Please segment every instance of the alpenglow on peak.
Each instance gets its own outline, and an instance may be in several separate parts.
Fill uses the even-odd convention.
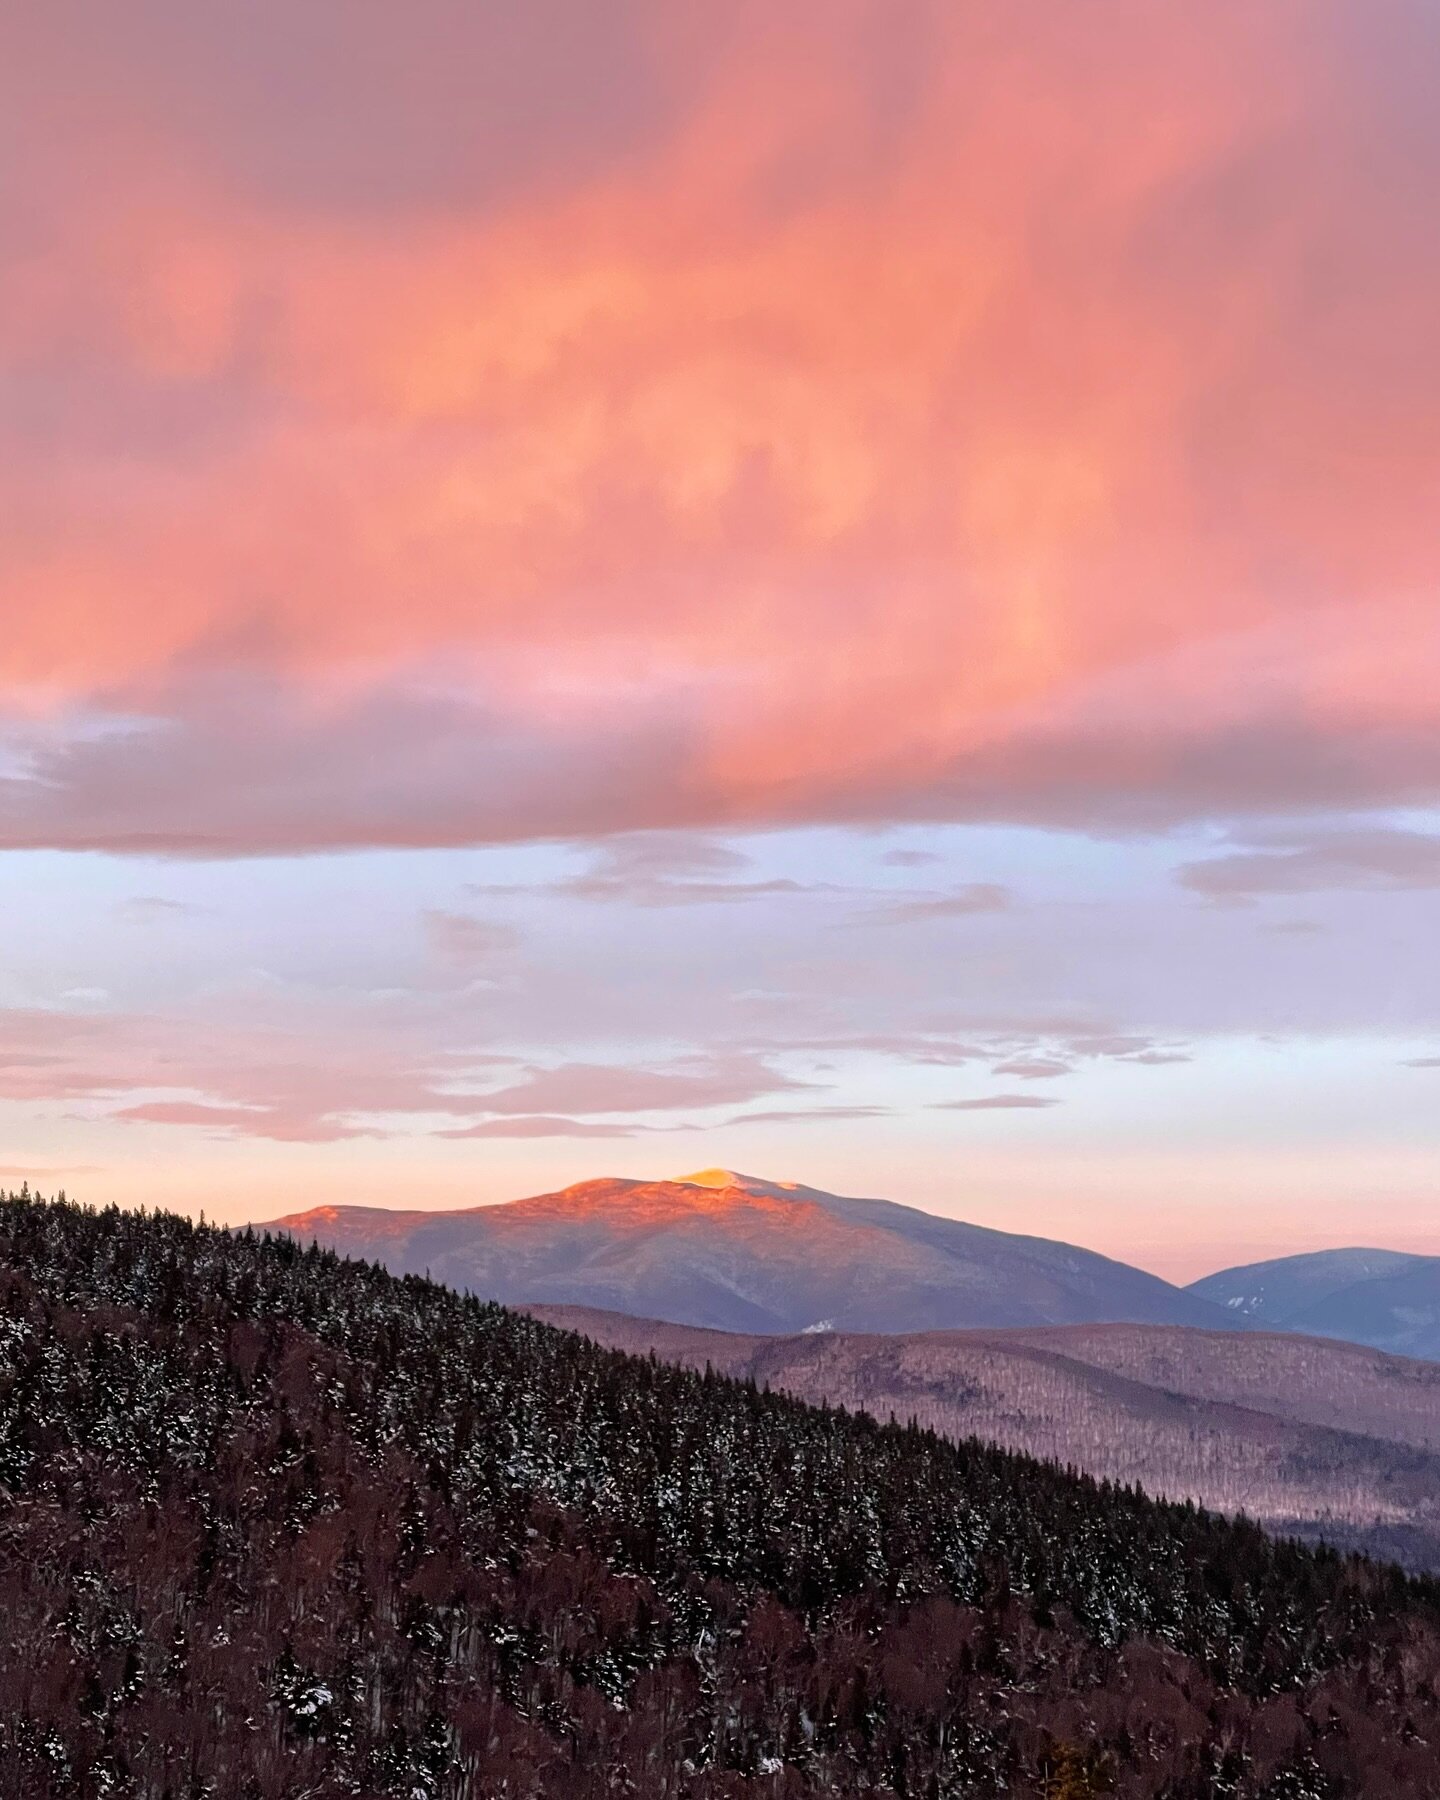
[[[676,1184],[719,1189],[734,1187],[757,1195],[781,1196],[792,1195],[800,1191],[801,1184],[791,1181],[775,1182],[723,1168],[711,1168],[675,1177]]]

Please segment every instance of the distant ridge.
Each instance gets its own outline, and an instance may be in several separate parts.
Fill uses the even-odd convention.
[[[853,1198],[722,1169],[709,1169],[668,1180],[598,1179],[507,1204],[440,1213],[328,1206],[274,1220],[268,1228],[381,1262],[396,1272],[427,1273],[453,1286],[507,1303],[591,1306],[694,1326],[766,1334],[828,1329],[875,1332],[1123,1321],[1227,1327],[1235,1322],[1211,1302],[1141,1270],[1070,1244],[992,1230],[879,1199]]]
[[[1349,1248],[1304,1254],[1223,1270],[1192,1283],[1188,1291],[1219,1306],[1240,1323],[1353,1341],[1400,1355],[1440,1360],[1440,1257],[1368,1248]]]

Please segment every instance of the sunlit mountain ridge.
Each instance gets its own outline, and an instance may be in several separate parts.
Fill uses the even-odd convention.
[[[1224,1327],[1225,1311],[1144,1271],[1074,1245],[990,1229],[879,1199],[850,1197],[714,1168],[669,1180],[596,1179],[510,1203],[440,1213],[328,1207],[280,1217],[269,1228],[382,1262],[395,1271],[425,1273],[467,1291],[509,1303],[593,1306],[695,1326],[764,1333],[830,1329],[888,1332],[985,1326],[1069,1324],[1108,1320]]]
[[[1062,1241],[1005,1232],[886,1200],[838,1195],[797,1182],[713,1167],[668,1179],[596,1178],[516,1201],[444,1211],[329,1205],[285,1215],[262,1226],[511,1304],[593,1307],[686,1326],[765,1334],[828,1330],[884,1332],[1128,1323],[1289,1332],[1339,1338],[1409,1357],[1440,1358],[1440,1259],[1396,1250],[1364,1249],[1307,1253],[1217,1272],[1182,1289],[1129,1264]]]

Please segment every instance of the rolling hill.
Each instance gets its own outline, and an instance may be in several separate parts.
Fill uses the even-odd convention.
[[[396,1272],[424,1273],[465,1291],[507,1303],[589,1306],[712,1329],[782,1334],[835,1329],[868,1332],[1123,1321],[1223,1327],[1230,1321],[1212,1302],[1123,1263],[1068,1244],[991,1230],[878,1199],[841,1197],[805,1187],[714,1170],[666,1181],[596,1180],[508,1204],[437,1213],[327,1206],[283,1217],[262,1227],[380,1262]]]

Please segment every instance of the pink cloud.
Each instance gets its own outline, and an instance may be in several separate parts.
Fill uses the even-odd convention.
[[[882,1106],[859,1104],[824,1106],[803,1110],[787,1110],[781,1109],[758,1111],[736,1115],[725,1122],[727,1126],[751,1124],[799,1124],[862,1120],[886,1115],[891,1109]]]
[[[997,1075],[1012,1075],[1028,1080],[1057,1078],[1073,1073],[1073,1065],[1057,1058],[1041,1056],[1017,1056],[993,1066],[991,1073]]]
[[[965,1111],[1010,1110],[1031,1110],[1051,1107],[1061,1103],[1052,1096],[1044,1096],[1003,1093],[975,1098],[933,1103],[932,1110]]]
[[[471,915],[440,910],[428,910],[423,913],[421,923],[429,946],[442,960],[462,969],[472,970],[488,964],[518,943],[518,933],[507,925],[484,920]]]
[[[1273,9],[1225,0],[1196,12],[1126,0],[1107,10],[921,7],[905,28],[875,5],[625,7],[606,31],[560,0],[499,28],[490,9],[427,6],[413,28],[318,0],[309,37],[276,8],[248,35],[220,16],[152,1],[114,29],[51,5],[4,24],[7,128],[28,180],[4,218],[0,370],[25,398],[0,428],[6,629],[0,648],[0,843],[227,855],[373,844],[448,844],[811,820],[993,819],[1144,829],[1192,816],[1433,802],[1440,795],[1433,490],[1440,459],[1440,365],[1432,344],[1440,270],[1428,199],[1440,178],[1436,44],[1418,0]]]
[[[1008,911],[1014,906],[1014,896],[1008,888],[996,883],[971,883],[947,893],[924,895],[895,902],[875,915],[879,919],[897,922],[961,918],[975,915]]]
[[[1066,1039],[1066,1048],[1075,1055],[1090,1057],[1128,1057],[1150,1050],[1153,1041],[1147,1036],[1120,1032],[1085,1032],[1077,1034],[1063,1029],[1055,1034]]]
[[[98,1115],[127,1122],[207,1127],[237,1135],[319,1142],[379,1133],[370,1115],[427,1115],[477,1111],[476,1103],[451,1089],[453,1072],[433,1049],[407,1041],[394,1042],[383,1021],[318,1020],[308,1027],[268,1028],[227,1019],[222,1027],[198,1018],[34,1009],[0,1011],[0,1099],[37,1104],[91,1104]]]
[[[1279,834],[1251,848],[1183,865],[1178,874],[1182,885],[1209,898],[1221,901],[1247,901],[1261,895],[1306,893],[1330,890],[1440,890],[1440,835],[1391,828],[1373,827],[1329,831],[1311,835]]]
[[[350,1138],[384,1135],[374,1128],[347,1124],[337,1119],[317,1117],[297,1111],[288,1114],[280,1108],[250,1105],[238,1106],[207,1102],[175,1102],[147,1102],[119,1109],[108,1116],[121,1122],[200,1127],[221,1133],[289,1142],[332,1142]]]
[[[470,1110],[506,1114],[559,1113],[563,1114],[634,1113],[703,1107],[742,1102],[775,1093],[795,1091],[814,1085],[782,1074],[757,1057],[739,1054],[655,1069],[634,1068],[611,1064],[573,1063],[536,1071],[512,1086],[470,1096]]]
[[[117,915],[129,921],[142,923],[159,922],[172,922],[199,915],[204,910],[193,904],[161,896],[144,895],[133,897],[122,902],[116,907]]]
[[[684,831],[661,832],[643,831],[625,833],[594,847],[587,870],[532,890],[559,897],[650,907],[729,904],[779,895],[799,895],[836,891],[827,883],[804,883],[792,878],[750,878],[751,857],[733,847]]]
[[[883,853],[879,859],[881,863],[887,866],[901,868],[912,868],[936,865],[944,859],[936,852],[913,848],[897,848]]]
[[[581,1120],[547,1115],[521,1115],[488,1120],[460,1128],[441,1130],[434,1135],[447,1139],[528,1139],[557,1137],[572,1138],[628,1138],[650,1128],[641,1125]]]
[[[996,1048],[922,1031],[884,1031],[880,1032],[838,1032],[824,1036],[779,1038],[769,1047],[776,1050],[821,1052],[827,1055],[857,1053],[886,1057],[909,1063],[951,1066],[988,1059],[997,1053]]]

